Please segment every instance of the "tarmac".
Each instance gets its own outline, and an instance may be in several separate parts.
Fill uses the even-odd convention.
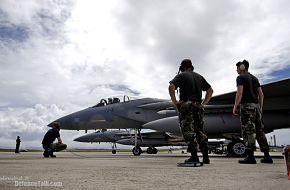
[[[42,152],[21,152],[19,155],[11,152],[0,152],[0,190],[11,189],[71,189],[130,190],[152,189],[163,190],[190,189],[238,190],[245,190],[249,189],[262,190],[285,190],[290,189],[290,181],[287,176],[286,165],[281,152],[271,153],[274,155],[274,164],[261,164],[258,157],[256,165],[244,165],[238,164],[238,158],[210,155],[211,164],[200,167],[177,167],[177,162],[182,162],[189,157],[189,154],[183,154],[179,152],[173,151],[173,153],[162,152],[155,155],[143,154],[139,156],[134,156],[129,152],[118,152],[114,155],[109,152],[56,152],[57,158],[43,158]]]

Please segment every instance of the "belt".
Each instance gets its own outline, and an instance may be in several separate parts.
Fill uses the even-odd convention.
[[[246,106],[259,107],[259,104],[257,103],[244,103],[240,105],[242,106],[240,107]]]
[[[202,104],[201,103],[200,101],[194,101],[188,100],[186,101],[181,101],[184,103],[190,103],[198,105]]]
[[[200,104],[201,102],[201,100],[191,99],[187,99],[189,100],[183,101],[185,102],[189,101],[193,103]]]

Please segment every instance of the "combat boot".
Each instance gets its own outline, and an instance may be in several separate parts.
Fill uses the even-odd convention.
[[[241,160],[239,160],[239,163],[242,164],[256,164],[256,161],[254,157],[249,157],[248,155],[245,159]]]
[[[241,160],[239,160],[239,163],[242,164],[256,164],[256,161],[254,155],[254,150],[247,150],[247,157],[245,159]]]
[[[206,148],[203,152],[203,163],[206,164],[210,164],[210,162],[208,154],[208,149]]]
[[[49,158],[49,154],[47,150],[45,150],[43,154],[44,158]]]
[[[273,162],[273,161],[270,155],[269,156],[269,152],[264,152],[264,157],[259,161],[262,163],[267,163],[272,164]]]
[[[191,157],[188,159],[183,162],[185,163],[194,163],[199,162],[199,158],[197,154],[197,151],[192,151],[191,153]]]
[[[191,157],[183,162],[187,163],[196,163],[200,162],[198,157],[191,156]]]
[[[264,157],[259,161],[262,163],[267,163],[272,164],[273,162],[273,161],[271,157]]]
[[[53,158],[57,157],[52,153],[55,151],[51,150],[48,152],[50,157]]]

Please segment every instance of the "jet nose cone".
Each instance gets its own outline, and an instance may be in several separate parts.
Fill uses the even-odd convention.
[[[56,123],[61,127],[59,128],[63,128],[64,124],[64,123],[61,119],[57,119],[59,120],[56,120],[52,122],[47,125],[49,127],[54,127],[52,126]]]
[[[54,122],[52,122],[47,125],[48,127],[52,127]]]
[[[53,127],[54,123],[57,123],[60,127],[60,129],[70,129],[69,122],[68,122],[70,118],[70,116],[66,116],[62,117],[48,124],[48,127]]]
[[[88,135],[81,136],[75,139],[74,140],[74,141],[79,142],[93,142],[93,140],[94,134],[86,134]]]
[[[79,142],[83,142],[83,138],[81,137],[79,137],[73,140],[74,141]]]

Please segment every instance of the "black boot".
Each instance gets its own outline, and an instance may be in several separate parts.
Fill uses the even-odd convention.
[[[206,164],[210,164],[210,162],[208,154],[208,148],[206,148],[203,152],[203,163]]]
[[[54,155],[53,156],[53,152],[55,151],[51,150],[48,152],[50,157],[53,158],[57,157]]]
[[[45,150],[43,154],[44,158],[49,158],[49,154],[47,150]]]
[[[267,163],[272,164],[273,162],[272,158],[270,157],[272,156],[270,156],[268,151],[265,151],[264,153],[264,157],[259,161],[262,163]]]
[[[183,162],[188,163],[194,163],[199,162],[199,158],[197,154],[197,151],[196,150],[192,150],[191,153],[191,157]]]
[[[254,155],[254,150],[247,150],[247,157],[245,159],[241,160],[239,160],[239,163],[242,164],[256,164],[256,161]]]

